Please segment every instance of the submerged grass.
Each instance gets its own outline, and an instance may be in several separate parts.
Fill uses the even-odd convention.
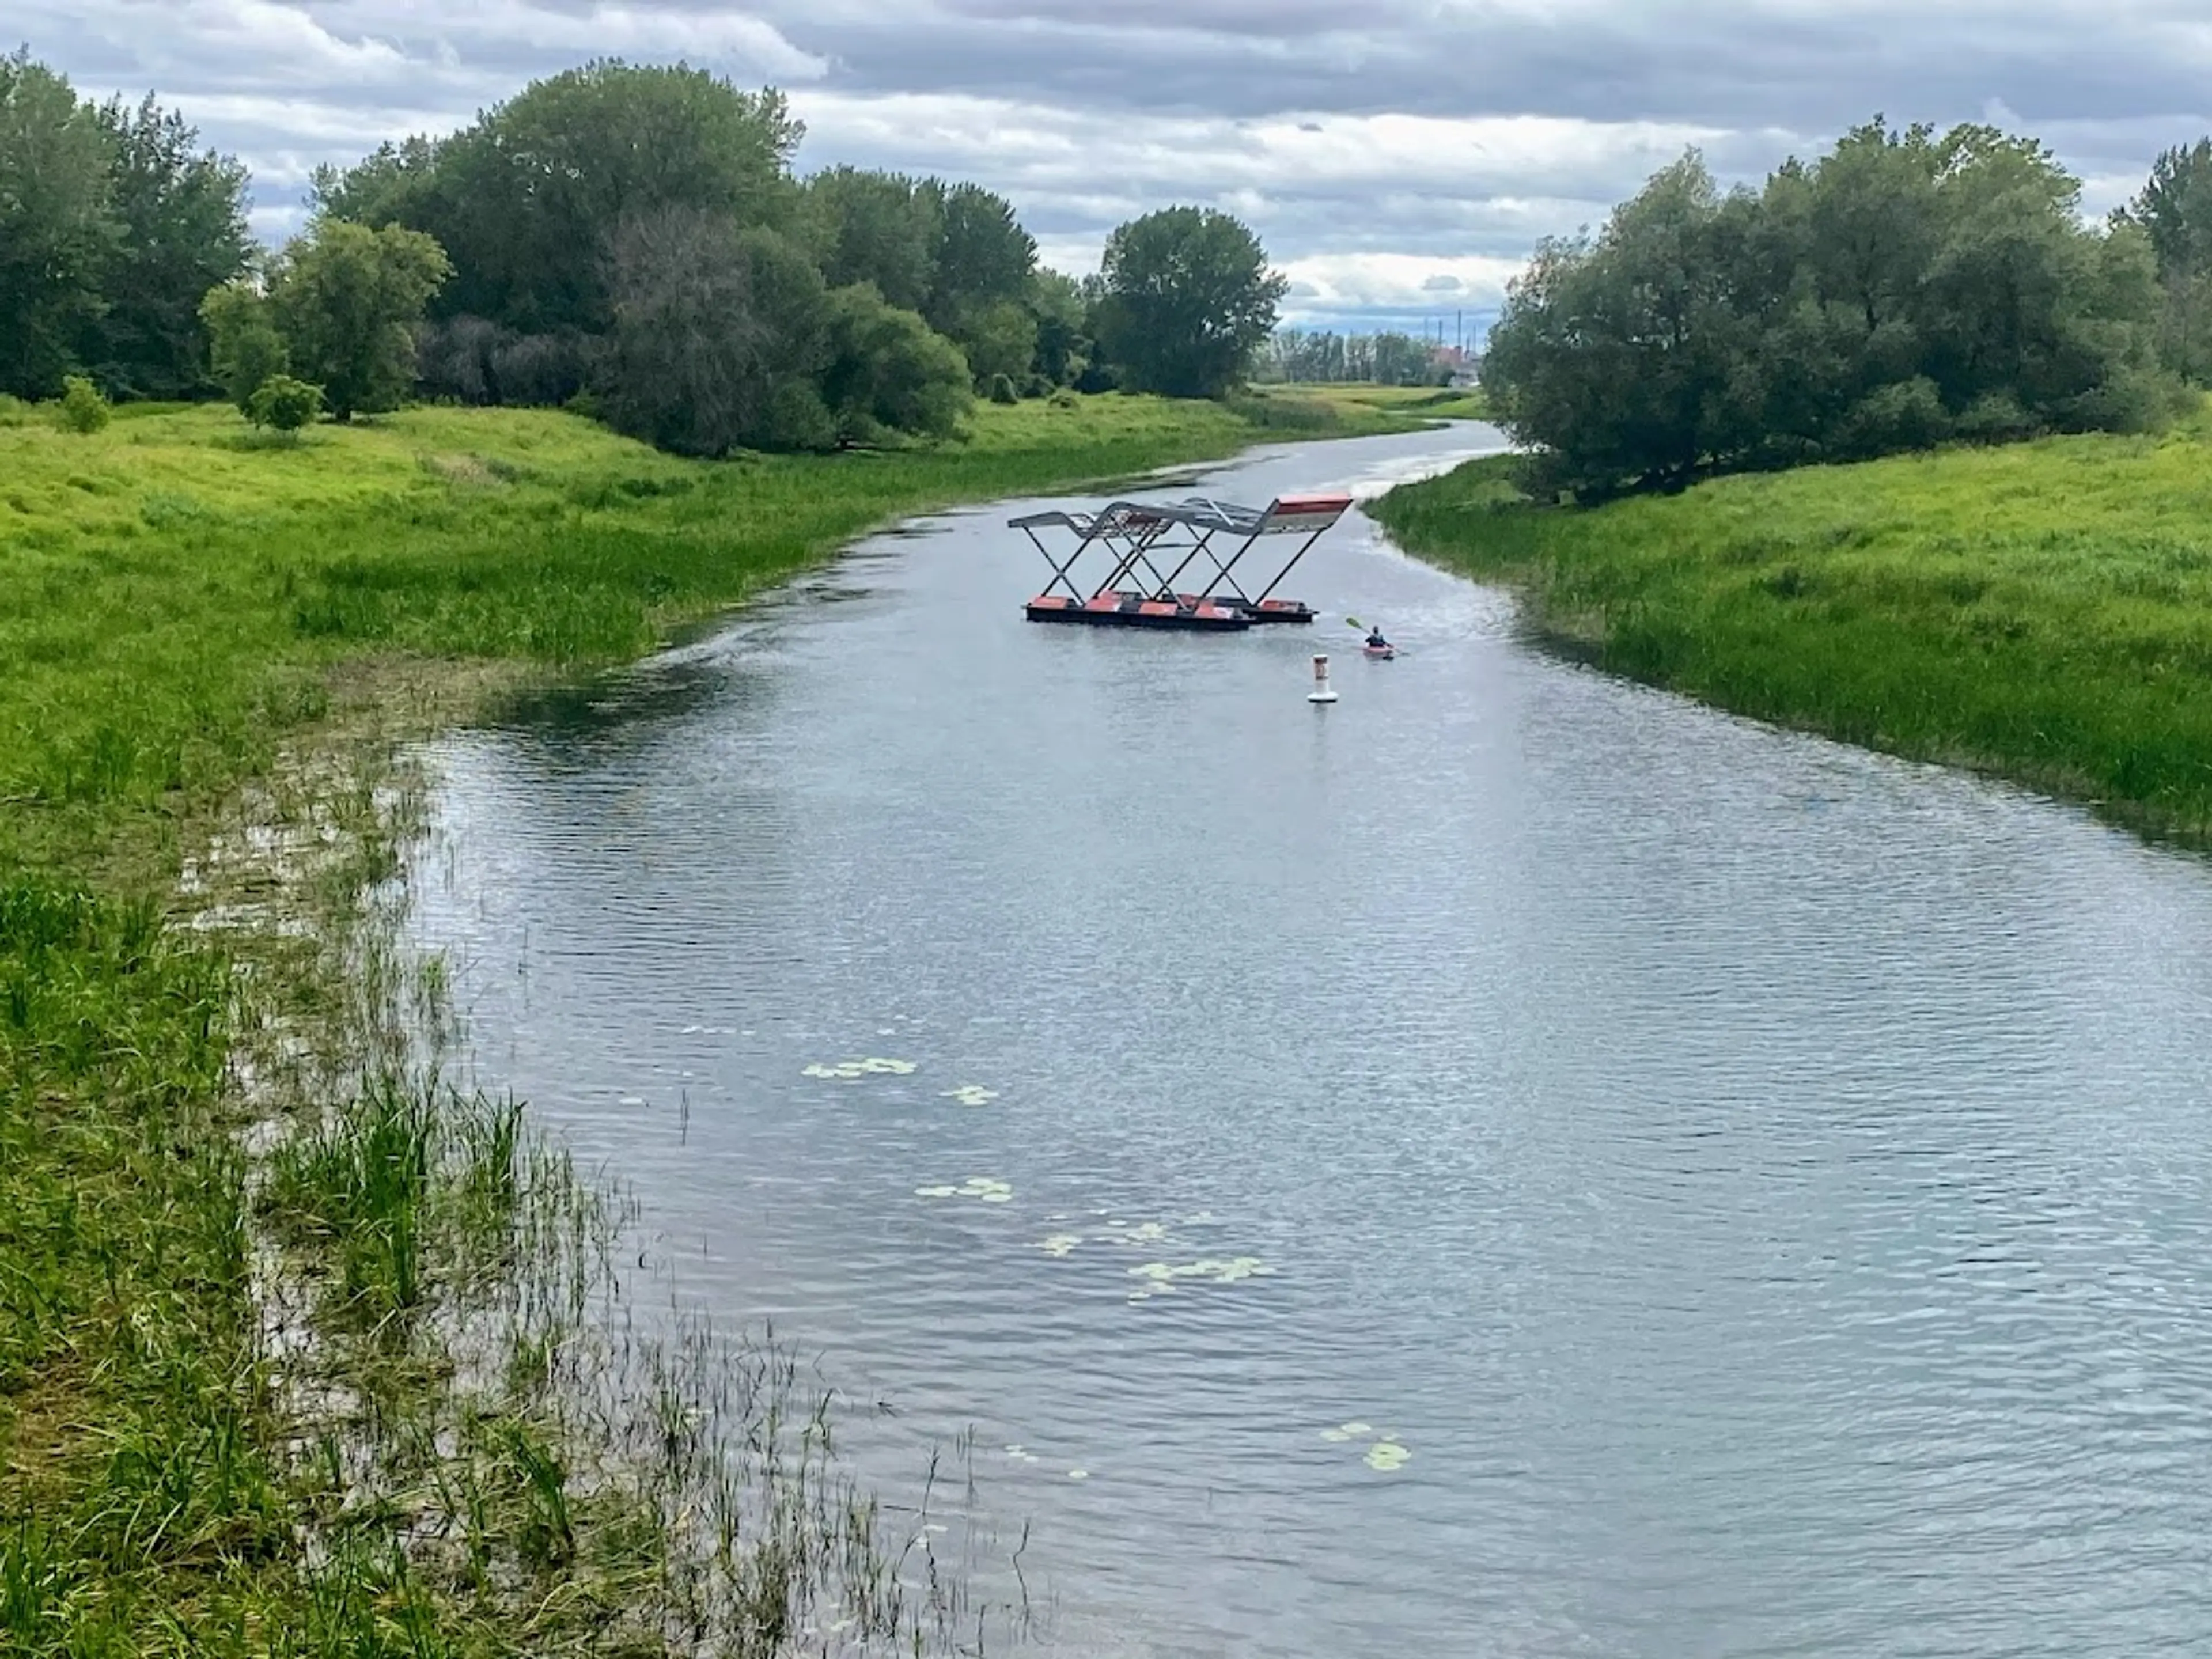
[[[1532,506],[1516,490],[1511,459],[1496,457],[1389,493],[1373,510],[1407,549],[1450,568],[1517,586],[1536,627],[1611,669],[1739,712],[1907,757],[1985,770],[2076,801],[2143,832],[2202,846],[2212,842],[2212,418],[2158,437],[2080,436],[1711,481],[1678,496],[1632,499],[1591,509]]]
[[[454,1091],[437,1075],[440,976],[393,956],[383,913],[411,799],[389,769],[396,738],[469,713],[489,689],[635,655],[895,515],[1221,456],[1276,430],[1220,407],[1110,398],[981,410],[965,443],[900,453],[692,464],[659,456],[562,413],[424,410],[264,447],[223,410],[147,410],[88,438],[30,416],[0,418],[0,1650],[12,1655],[428,1656],[939,1651],[980,1617],[912,1524],[896,1528],[839,1470],[831,1395],[782,1350],[642,1315],[611,1254],[626,1212],[532,1135],[516,1107]]]

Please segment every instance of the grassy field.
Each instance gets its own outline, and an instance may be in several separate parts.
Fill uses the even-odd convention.
[[[1999,774],[2069,799],[2146,833],[2202,845],[2212,841],[2212,422],[2203,418],[2160,437],[2077,436],[1710,482],[1677,496],[1632,499],[1590,509],[1530,506],[1514,487],[1510,459],[1489,459],[1390,493],[1376,510],[1407,549],[1451,568],[1519,588],[1535,627],[1617,672],[1747,714],[1902,755]]]
[[[783,1359],[703,1348],[592,1353],[574,1313],[588,1293],[597,1201],[499,1105],[456,1097],[405,1062],[398,1008],[437,1001],[384,957],[360,899],[394,867],[386,762],[393,736],[469,713],[488,689],[632,657],[896,515],[1223,456],[1281,430],[1220,407],[1111,397],[978,410],[966,442],[898,453],[691,463],[659,456],[565,413],[423,410],[270,445],[224,409],[125,410],[100,434],[63,434],[36,411],[0,410],[0,1651],[28,1656],[649,1653],[708,1632],[732,1653],[778,1653],[800,1617],[837,1613],[913,1652],[959,1607],[904,1607],[879,1517],[829,1470],[827,1425]],[[269,1324],[270,1284],[291,1285],[316,1335],[302,1350]],[[1387,412],[1350,410],[1321,423],[1331,433],[1403,428]],[[200,927],[225,908],[267,915],[269,925]]]

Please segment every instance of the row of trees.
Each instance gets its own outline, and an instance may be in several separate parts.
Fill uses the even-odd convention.
[[[220,386],[249,410],[260,381],[283,374],[313,381],[342,418],[418,394],[485,404],[589,403],[620,428],[689,453],[870,441],[888,431],[945,434],[976,391],[1006,400],[1069,386],[1216,397],[1238,382],[1271,331],[1285,284],[1248,228],[1224,215],[1189,207],[1146,216],[1114,233],[1099,276],[1083,284],[1045,269],[1009,202],[979,185],[839,167],[799,179],[791,167],[802,130],[777,91],[744,92],[700,70],[600,62],[538,82],[453,135],[384,145],[355,167],[317,173],[308,232],[276,255],[260,255],[245,232],[245,171],[229,158],[198,151],[193,130],[150,101],[137,111],[82,103],[64,80],[19,52],[0,71],[0,392],[44,397],[79,371],[119,395],[198,396]]]
[[[1449,383],[1452,370],[1429,341],[1396,331],[1357,334],[1287,329],[1278,331],[1261,353],[1255,373],[1258,379],[1297,383],[1367,383],[1395,386],[1439,386]]]
[[[1996,439],[2039,430],[2137,429],[2160,422],[2179,405],[2181,368],[2200,373],[2212,341],[2196,329],[2212,249],[2212,155],[2167,158],[2137,207],[2100,226],[2082,222],[2077,183],[2039,143],[1980,125],[1893,131],[1877,118],[1812,162],[1788,161],[1759,189],[1722,193],[1694,153],[1656,175],[1595,234],[1546,241],[1511,291],[1489,340],[1484,385],[1509,432],[1536,451],[1547,485],[1589,494],[1681,483],[1703,471],[1871,456],[1957,438]]]
[[[696,453],[871,440],[885,430],[949,431],[972,388],[1001,398],[1121,385],[1182,395],[1217,396],[1241,378],[1285,289],[1248,229],[1224,215],[1186,208],[1151,215],[1114,233],[1100,276],[1086,286],[1039,266],[1036,244],[1006,199],[976,185],[838,166],[799,179],[790,167],[802,130],[776,91],[743,92],[702,71],[605,62],[538,82],[452,137],[386,145],[355,167],[318,174],[313,199],[322,219],[407,228],[432,236],[453,259],[453,277],[432,301],[417,368],[428,391],[477,403],[556,403],[588,391],[615,424],[669,447]]]
[[[246,170],[233,159],[200,151],[192,128],[149,99],[137,106],[82,101],[66,81],[21,52],[0,58],[0,394],[54,396],[66,373],[86,373],[118,395],[168,398],[198,395],[206,385],[205,351],[196,307],[202,294],[246,270],[252,246],[246,218]]]
[[[2212,383],[2212,137],[2160,153],[2141,193],[2116,216],[2116,222],[2137,228],[2148,239],[2157,266],[2161,290],[2160,341],[2161,355],[2169,366],[2197,385]]]

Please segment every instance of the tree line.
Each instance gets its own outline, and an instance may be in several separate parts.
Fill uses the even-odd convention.
[[[1677,487],[1706,472],[1866,458],[1956,440],[1997,440],[2048,431],[2143,430],[2168,420],[2212,369],[2212,141],[2161,155],[2138,198],[2101,224],[2083,221],[2076,181],[2039,143],[1983,125],[1893,129],[1877,117],[1809,161],[1789,160],[1757,188],[1721,191],[1694,151],[1656,175],[1595,233],[1545,241],[1514,285],[1488,342],[1483,383],[1503,425],[1527,447],[1540,487],[1595,497],[1628,489]]]
[[[1366,383],[1392,386],[1439,386],[1449,383],[1451,368],[1439,362],[1437,349],[1428,341],[1393,330],[1369,334],[1286,329],[1277,331],[1261,352],[1255,371],[1256,379],[1295,383]]]
[[[741,447],[812,448],[949,431],[970,401],[1127,388],[1192,397],[1220,397],[1247,377],[1287,287],[1249,228],[1225,214],[1189,206],[1147,214],[1111,234],[1099,274],[1082,283],[1040,265],[1036,244],[1006,198],[976,185],[837,166],[801,178],[792,164],[804,131],[776,90],[744,91],[702,70],[601,60],[532,84],[453,135],[386,143],[356,165],[315,173],[307,230],[280,251],[259,250],[246,232],[246,171],[149,98],[137,108],[88,103],[24,50],[0,62],[0,393],[51,398],[74,374],[118,397],[229,396],[254,417],[283,426],[321,405],[343,419],[422,396],[476,404],[576,405],[669,449],[712,456]]]

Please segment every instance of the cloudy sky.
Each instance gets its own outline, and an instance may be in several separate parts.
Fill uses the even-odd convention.
[[[90,93],[156,91],[254,169],[259,228],[273,238],[295,224],[309,169],[411,131],[449,130],[532,79],[599,54],[707,64],[743,83],[781,85],[809,128],[801,167],[846,162],[975,179],[1012,198],[1053,264],[1093,270],[1106,229],[1137,211],[1184,200],[1219,205],[1247,219],[1292,280],[1291,320],[1367,327],[1486,316],[1537,237],[1589,222],[1689,144],[1725,179],[1749,178],[1879,111],[1899,121],[1987,119],[2043,137],[2082,176],[2092,210],[2131,194],[2156,150],[2212,130],[2212,0],[7,0],[0,26]]]

